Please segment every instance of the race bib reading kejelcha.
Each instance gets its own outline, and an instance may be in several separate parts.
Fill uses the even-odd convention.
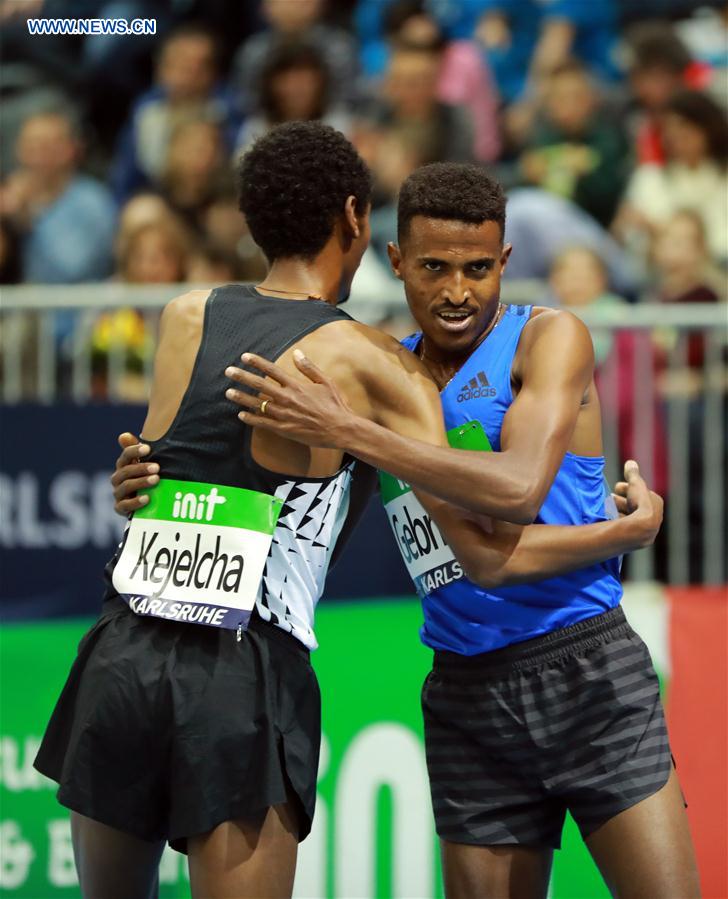
[[[256,600],[282,502],[273,496],[246,489],[198,482],[162,479],[155,488],[139,492],[149,494],[149,504],[133,514],[121,553],[113,572],[112,583],[136,614],[233,629],[246,627]]]
[[[415,496],[410,485],[393,477],[385,472],[379,472],[381,498],[401,554],[418,595],[423,597],[437,589],[462,578],[464,574],[461,566],[437,526]],[[473,421],[446,432],[451,447],[470,450],[491,451],[491,445],[480,422]]]

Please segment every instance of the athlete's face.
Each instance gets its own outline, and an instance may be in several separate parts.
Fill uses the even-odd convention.
[[[476,224],[415,216],[411,222],[409,232],[400,246],[389,244],[390,261],[395,275],[403,281],[410,311],[430,344],[443,354],[460,356],[474,347],[498,309],[501,277],[510,254],[510,245],[503,246],[501,227],[494,220]]]

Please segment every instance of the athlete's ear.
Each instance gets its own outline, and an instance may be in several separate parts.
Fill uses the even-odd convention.
[[[505,244],[502,251],[500,259],[501,273],[502,275],[505,270],[513,248],[511,244]]]
[[[393,274],[399,279],[402,280],[401,270],[402,255],[399,246],[393,242],[388,242],[387,246],[387,250]]]
[[[345,200],[344,214],[347,224],[350,230],[351,237],[355,239],[359,237],[361,233],[361,220],[357,216],[362,214],[357,210],[357,202],[355,196],[351,195]]]

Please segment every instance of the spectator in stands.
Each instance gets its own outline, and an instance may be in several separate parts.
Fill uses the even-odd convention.
[[[189,269],[196,249],[210,247],[222,256],[236,260],[237,277],[243,281],[263,280],[267,267],[261,252],[250,236],[245,220],[238,209],[237,202],[228,198],[223,194],[205,207],[199,219],[204,236],[201,242],[193,241],[192,255],[188,256],[187,279],[192,279]],[[151,193],[137,195],[127,202],[121,212],[116,244],[116,260],[128,258],[129,252],[128,245],[132,235],[145,226],[156,226],[160,221],[175,220],[175,213],[160,195]],[[182,228],[182,223],[177,220],[177,229]]]
[[[144,201],[125,215],[125,231],[120,232],[117,241],[117,281],[136,285],[177,284],[186,280],[191,240],[183,224],[169,211]],[[115,355],[124,361],[119,379],[113,382],[113,390],[116,398],[139,402],[145,397],[146,385],[143,375],[144,367],[150,365],[154,350],[152,324],[159,317],[155,312],[146,317],[141,310],[127,307],[101,314],[95,321],[91,336],[91,347],[94,396],[98,399],[107,397],[109,389],[110,363]]]
[[[119,279],[130,284],[175,284],[186,280],[188,255],[192,244],[189,233],[178,219],[170,214],[155,221],[141,224],[131,230],[119,240],[117,270]]]
[[[666,165],[646,164],[639,166],[631,177],[623,204],[615,224],[616,233],[626,242],[646,255],[654,232],[680,210],[693,210],[700,216],[705,228],[706,238],[711,255],[717,263],[728,260],[728,211],[726,200],[728,193],[728,124],[723,110],[708,96],[696,91],[681,91],[667,103],[664,119]]]
[[[474,154],[474,137],[471,116],[466,108],[442,103],[438,96],[438,84],[442,61],[442,48],[414,46],[399,44],[392,51],[381,97],[374,103],[369,112],[372,121],[390,133],[398,135],[404,145],[415,151],[421,164],[437,161],[472,161]]]
[[[159,182],[160,192],[170,208],[182,218],[196,232],[204,234],[204,217],[207,210],[219,197],[231,193],[232,176],[220,128],[217,124],[204,120],[184,122],[177,126],[170,139],[164,169]]]
[[[547,277],[553,263],[560,252],[573,245],[585,246],[597,253],[607,266],[610,286],[620,295],[634,299],[639,287],[639,278],[631,258],[611,235],[586,213],[570,201],[542,190],[531,188],[519,188],[510,192],[508,198],[505,240],[514,246],[505,275],[506,279],[543,279]]]
[[[711,261],[706,239],[705,226],[702,218],[694,211],[680,211],[671,217],[656,233],[652,250],[652,258],[654,277],[654,299],[663,302],[714,302],[727,299],[725,274],[720,272]]]
[[[691,61],[690,53],[668,22],[645,22],[634,26],[629,32],[626,44],[628,77],[631,94],[630,103],[633,108],[626,111],[627,128],[634,145],[634,155],[638,164],[665,164],[662,128],[662,118],[665,107],[673,95],[686,86],[686,79]]]
[[[718,103],[725,105],[728,94],[728,55],[726,51],[728,44],[728,3],[723,3],[722,7],[711,8],[707,6],[701,6],[695,10],[690,18],[676,23],[676,30],[695,59],[688,72],[691,86],[701,88],[709,92]]]
[[[717,269],[711,261],[706,241],[704,224],[699,215],[690,211],[682,211],[674,215],[655,235],[652,251],[653,284],[646,298],[655,302],[678,303],[708,303],[728,300],[725,273]],[[704,334],[698,331],[687,336],[687,368],[702,372],[705,352]]]
[[[115,195],[120,203],[137,191],[159,182],[163,174],[170,140],[176,128],[184,122],[204,120],[215,124],[220,128],[228,150],[232,151],[235,136],[239,127],[239,118],[232,93],[218,81],[218,64],[215,36],[203,26],[188,23],[173,31],[163,42],[160,53],[155,85],[137,101],[120,139],[112,174]]]
[[[532,90],[538,80],[572,56],[581,60],[595,76],[607,81],[613,80],[617,74],[611,57],[616,35],[616,17],[614,0],[550,0],[546,3],[535,0],[480,0],[481,15],[476,32],[495,73],[499,90],[508,103],[522,98],[529,84]]]
[[[532,0],[483,0],[482,13],[476,28],[475,35],[494,74],[498,90],[505,103],[509,104],[519,99],[525,91],[532,54],[538,40],[540,12]]]
[[[103,279],[110,273],[116,212],[112,198],[104,186],[80,171],[82,148],[79,130],[71,114],[63,111],[52,111],[31,115],[22,125],[16,148],[18,166],[7,178],[0,191],[0,212],[8,217],[21,236],[23,280],[38,283],[73,283]]]
[[[546,79],[543,113],[538,117],[527,149],[520,157],[521,172],[525,181],[572,200],[605,227],[609,227],[628,176],[628,153],[626,140],[620,128],[605,114],[596,89],[585,66],[577,60],[569,60],[556,67]]]
[[[397,16],[393,11],[396,6],[407,7],[399,0],[355,0],[354,23],[358,39],[363,76],[368,80],[379,79],[386,69],[389,53],[388,21],[390,14]],[[482,0],[423,0],[421,6],[426,16],[436,22],[438,29],[448,41],[472,41],[476,25],[482,10]]]
[[[537,78],[548,74],[558,65],[573,57],[583,62],[594,76],[606,82],[614,81],[618,73],[613,60],[613,55],[617,34],[617,17],[615,0],[557,0],[538,4],[542,11],[541,25],[538,39],[531,62],[531,75]]]
[[[355,96],[358,73],[358,56],[356,44],[351,36],[344,30],[323,22],[326,0],[263,0],[261,7],[262,13],[268,24],[268,29],[252,36],[242,45],[233,62],[233,83],[246,113],[255,111],[262,73],[271,50],[281,39],[288,40],[295,38],[305,41],[318,51],[328,68],[331,76],[332,104],[349,103]]]
[[[187,279],[190,284],[217,286],[242,280],[240,263],[237,257],[211,241],[197,242],[188,259],[187,272]]]
[[[396,200],[401,183],[422,163],[419,149],[401,133],[388,129],[385,124],[361,118],[354,123],[351,139],[372,173],[372,192],[371,196],[372,210],[370,217],[371,238],[370,243],[381,264],[389,268],[387,245],[393,239],[397,229],[397,217]]]
[[[206,211],[204,217],[204,227],[206,238],[217,247],[236,258],[240,267],[240,281],[259,281],[264,278],[268,268],[266,260],[257,244],[253,241],[245,218],[241,213],[236,201],[223,197],[213,203]]]
[[[549,285],[553,301],[560,306],[579,309],[587,307],[616,309],[627,308],[626,300],[610,291],[608,273],[604,262],[596,251],[588,247],[578,245],[565,248],[554,259],[549,274]],[[611,349],[613,341],[609,333],[596,331],[592,334],[597,367],[603,362]]]
[[[656,490],[664,494],[667,488],[667,458],[664,422],[657,391],[657,381],[664,364],[661,354],[654,344],[650,332],[637,330],[610,331],[591,328],[595,352],[595,373],[604,420],[617,426],[619,458],[639,458],[641,467],[648,472]],[[625,326],[629,324],[629,306],[624,299],[610,292],[607,269],[599,254],[586,247],[574,246],[560,252],[552,264],[549,280],[552,297],[559,305],[578,310],[587,308],[623,310]],[[638,366],[647,373],[647,378],[636,391]],[[651,421],[651,431],[645,433],[644,420]]]
[[[345,133],[350,131],[351,124],[349,112],[341,105],[332,105],[330,98],[333,94],[331,74],[319,51],[311,45],[291,38],[273,46],[262,70],[256,111],[245,121],[238,138],[236,153],[246,152],[255,139],[265,134],[271,128],[284,122],[299,120],[303,121],[320,120]]]
[[[473,129],[469,111],[463,107],[442,103],[438,98],[438,82],[442,57],[442,46],[413,46],[399,43],[393,47],[381,96],[372,102],[356,123],[352,137],[353,142],[371,169],[373,175],[372,214],[370,218],[372,246],[383,264],[388,266],[386,246],[396,232],[396,196],[402,182],[417,166],[438,160],[457,161],[471,161],[473,157]]]
[[[121,245],[132,232],[143,225],[154,223],[171,215],[172,211],[164,199],[156,193],[147,192],[137,194],[124,205],[119,214],[115,248],[115,259],[119,259],[121,252]]]
[[[497,158],[500,148],[498,117],[498,99],[488,65],[476,42],[471,39],[447,40],[443,26],[433,13],[435,8],[425,0],[396,0],[382,13],[383,31],[388,42],[380,41],[381,71],[386,71],[391,47],[398,44],[443,50],[436,95],[444,103],[463,106],[469,110],[475,134],[474,155],[477,161],[490,162]]]

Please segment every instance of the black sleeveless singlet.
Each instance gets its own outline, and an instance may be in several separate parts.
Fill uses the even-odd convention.
[[[334,545],[346,517],[354,461],[346,460],[338,472],[326,478],[304,478],[271,472],[256,463],[251,452],[253,429],[237,419],[238,408],[225,397],[225,390],[233,384],[224,375],[226,366],[241,365],[241,353],[251,352],[273,361],[307,334],[333,321],[352,321],[346,313],[323,301],[262,296],[251,286],[229,285],[214,289],[206,302],[201,341],[189,383],[176,416],[164,437],[147,442],[152,450],[149,459],[159,463],[162,478],[239,487],[274,496],[283,502],[261,580],[256,605],[257,614],[298,638],[310,650],[317,646],[313,628],[314,608],[320,598]],[[123,542],[106,568],[107,597],[117,594],[111,581]]]

